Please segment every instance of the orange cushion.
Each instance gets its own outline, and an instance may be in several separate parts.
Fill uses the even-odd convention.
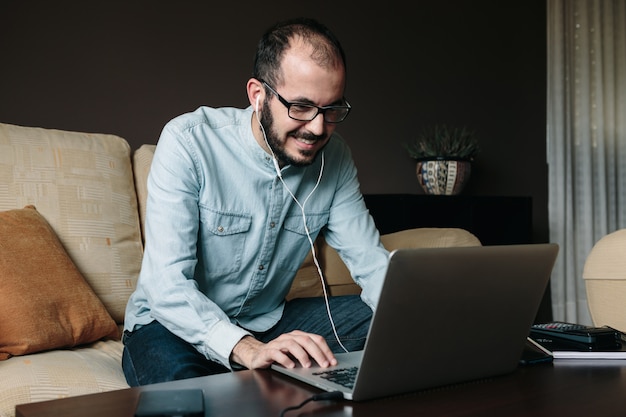
[[[116,324],[68,255],[56,234],[49,224],[36,210],[34,206],[27,206],[21,209],[0,212],[0,361],[12,356],[59,348],[71,347],[95,341],[104,337],[119,338],[119,333]]]

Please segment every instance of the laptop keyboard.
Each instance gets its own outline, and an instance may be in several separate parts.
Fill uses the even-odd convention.
[[[313,374],[319,376],[334,383],[338,384],[351,389],[353,388],[357,373],[358,367],[354,366],[356,367],[333,369],[333,370],[317,372]]]

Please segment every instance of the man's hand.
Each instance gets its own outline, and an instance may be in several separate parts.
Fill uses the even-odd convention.
[[[332,365],[336,365],[337,361],[323,337],[317,335],[296,330],[289,333],[284,334],[266,344],[257,340],[250,336],[244,336],[233,349],[231,356],[231,360],[250,369],[266,368],[275,362],[287,368],[292,368],[296,366],[296,361],[306,368],[310,367],[313,359],[320,366],[324,368]]]

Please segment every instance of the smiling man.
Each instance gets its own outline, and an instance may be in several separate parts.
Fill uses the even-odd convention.
[[[149,177],[144,259],[138,285],[127,306],[124,338],[123,368],[129,384],[135,386],[243,369],[266,368],[275,362],[291,368],[298,363],[307,368],[314,362],[325,368],[336,363],[334,352],[362,349],[384,277],[388,256],[363,200],[350,150],[334,129],[348,117],[351,107],[344,95],[346,83],[346,59],[339,41],[325,26],[312,19],[299,18],[279,23],[264,33],[257,48],[252,77],[246,85],[250,106],[244,109],[203,107],[175,118],[166,125],[159,139]],[[320,232],[339,253],[362,291],[361,295],[284,300],[296,273]]]

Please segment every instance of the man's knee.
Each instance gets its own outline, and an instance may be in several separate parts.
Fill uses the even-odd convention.
[[[123,339],[125,344],[122,364],[125,376],[129,385],[134,386],[177,380],[228,372],[230,370],[222,365],[206,358],[191,345],[170,332],[158,322],[153,322],[131,333],[126,332]]]

